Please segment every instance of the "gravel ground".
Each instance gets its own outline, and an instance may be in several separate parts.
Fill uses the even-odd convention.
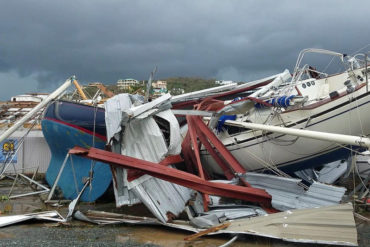
[[[162,227],[115,225],[97,226],[74,220],[70,224],[60,225],[53,223],[27,222],[9,226],[0,229],[0,246],[50,246],[55,247],[64,246],[160,246],[197,247],[220,246],[229,240],[231,236],[215,237],[203,237],[193,242],[189,242],[182,240],[190,233],[186,232],[170,230]],[[63,216],[67,215],[67,204],[59,208],[45,205],[40,198],[40,196],[31,196],[8,201],[0,201],[0,215],[9,215],[20,214],[52,210],[58,210]],[[75,208],[83,211],[90,209],[136,215],[151,216],[144,206],[139,206],[116,209],[113,200],[109,200],[109,202],[103,202],[91,204],[81,203]],[[240,239],[232,244],[233,247],[249,246],[256,247],[268,246],[289,247],[297,246],[297,244],[264,238],[251,237],[249,236]],[[370,223],[356,220],[359,242],[359,246],[370,246]],[[2,180],[0,184],[0,195],[6,195],[10,189],[11,181],[6,181]],[[16,186],[14,193],[24,193],[30,191],[25,186]],[[364,216],[370,218],[370,212],[364,211]],[[308,244],[299,244],[299,246],[316,246]],[[8,207],[10,212],[6,212]]]
[[[129,237],[129,229],[119,226],[107,226],[101,227],[93,226],[93,227],[74,224],[70,226],[57,226],[54,224],[31,224],[29,225],[16,225],[7,227],[2,229],[0,235],[1,239],[0,242],[0,246],[48,246],[52,247],[67,246],[103,246],[148,246],[158,246],[148,243],[143,244],[137,242]]]

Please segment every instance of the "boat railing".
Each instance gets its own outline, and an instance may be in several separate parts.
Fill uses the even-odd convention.
[[[341,53],[336,52],[323,49],[312,48],[308,48],[301,51],[298,56],[296,64],[294,70],[292,78],[292,83],[296,83],[301,77],[305,70],[304,69],[304,68],[306,65],[301,69],[300,70],[301,63],[305,54],[308,53],[315,53],[328,55],[335,56],[339,57],[344,64],[344,57],[346,57],[346,55]],[[315,71],[321,73],[323,72]]]
[[[305,64],[302,68],[297,71],[298,72],[296,76],[294,81],[297,83],[304,79],[302,78],[306,73],[307,78],[310,78],[319,79],[317,78],[323,76],[324,78],[328,76],[328,74],[323,72],[319,71],[312,67],[307,64]],[[316,76],[313,76],[313,74],[316,74]]]

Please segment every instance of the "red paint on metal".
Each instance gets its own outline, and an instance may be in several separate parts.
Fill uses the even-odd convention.
[[[199,116],[191,116],[190,118],[194,125],[197,126],[197,132],[204,137],[200,137],[203,144],[224,172],[225,176],[229,179],[231,173],[235,178],[238,173],[244,174],[246,171],[244,168],[235,158],[230,152],[217,137],[208,127],[202,120]],[[252,187],[245,179],[241,178],[240,177],[240,181],[247,187]],[[214,147],[218,152],[218,153],[209,145],[207,144],[208,140],[211,142]],[[220,154],[222,158],[217,155]],[[227,162],[223,162],[224,159]]]
[[[167,157],[159,163],[160,165],[167,166],[173,164],[180,163],[184,161],[181,157],[180,155],[172,155],[174,156],[169,156]],[[127,180],[130,182],[146,174],[141,171],[132,169],[127,169]]]
[[[199,116],[193,116],[191,117],[199,130],[200,131],[205,135],[206,135],[209,140],[213,145],[218,152],[223,156],[227,163],[228,163],[235,173],[245,173],[246,171],[230,152],[217,137],[208,127],[202,120]]]
[[[74,128],[91,135],[96,135],[94,136],[104,141],[108,140],[107,139],[106,136],[101,135],[97,133],[95,133],[91,131],[76,125],[72,124],[56,119],[48,117],[44,117],[44,119],[51,121],[52,121]]]
[[[194,169],[195,159],[192,153],[190,141],[190,135],[188,131],[182,143],[182,153],[184,157],[184,160],[186,165],[187,171],[193,174],[195,174]]]
[[[208,140],[204,134],[201,131],[197,130],[198,137],[201,142],[205,147],[207,150],[215,160],[220,167],[223,171],[226,178],[230,180],[231,179],[235,177],[234,173],[233,172],[220,156],[217,153],[208,141]]]
[[[200,150],[199,152],[200,146],[200,142],[198,145],[196,131],[196,127],[190,116],[186,116],[186,117],[188,124],[188,132],[190,136],[191,142],[193,146],[193,152],[195,156],[196,161],[196,165],[200,178],[205,179],[205,177],[202,164],[201,165],[200,154]],[[208,211],[208,206],[210,202],[210,199],[208,195],[203,193],[202,195],[203,199],[203,203],[204,211]]]
[[[249,187],[244,187],[236,185],[212,182],[203,179],[195,175],[169,167],[160,165],[155,163],[126,156],[98,149],[94,148],[86,149],[79,147],[75,147],[74,150],[78,153],[81,151],[86,151],[76,155],[91,159],[130,169],[136,169],[142,171],[147,174],[152,176],[169,182],[174,183],[199,191],[203,193],[232,198],[253,202],[258,202],[267,207],[271,207],[271,197],[265,190]]]

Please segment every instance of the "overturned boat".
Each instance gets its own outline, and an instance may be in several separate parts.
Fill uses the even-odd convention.
[[[319,49],[305,49],[299,55],[293,75],[286,70],[270,83],[247,97],[231,102],[217,111],[214,117],[210,119],[209,126],[218,130],[218,137],[239,162],[248,170],[272,170],[277,168],[290,172],[324,164],[340,159],[345,159],[351,153],[351,147],[342,145],[335,142],[304,138],[284,134],[245,128],[244,123],[253,123],[291,128],[359,136],[368,136],[370,132],[370,117],[367,113],[370,101],[370,94],[368,88],[368,78],[369,68],[366,55],[361,54],[351,57],[340,53]],[[301,66],[303,56],[308,53],[318,53],[338,57],[346,69],[341,73],[330,75],[319,71],[308,65]],[[207,150],[203,149],[201,153],[210,173],[222,173],[216,162]]]

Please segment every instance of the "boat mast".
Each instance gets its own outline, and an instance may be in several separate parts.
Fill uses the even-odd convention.
[[[1,142],[7,138],[32,117],[41,109],[45,106],[52,100],[56,98],[68,88],[71,84],[74,79],[75,81],[75,77],[73,76],[65,81],[64,84],[57,89],[46,98],[42,101],[29,112],[20,119],[12,126],[3,133],[0,137],[0,142]]]
[[[290,128],[268,125],[245,122],[242,122],[230,120],[225,120],[225,124],[233,126],[241,127],[249,129],[266,131],[279,133],[284,134],[297,136],[320,140],[324,141],[328,141],[342,144],[359,146],[369,148],[370,146],[370,138],[357,136],[338,134],[316,131],[306,130]]]

